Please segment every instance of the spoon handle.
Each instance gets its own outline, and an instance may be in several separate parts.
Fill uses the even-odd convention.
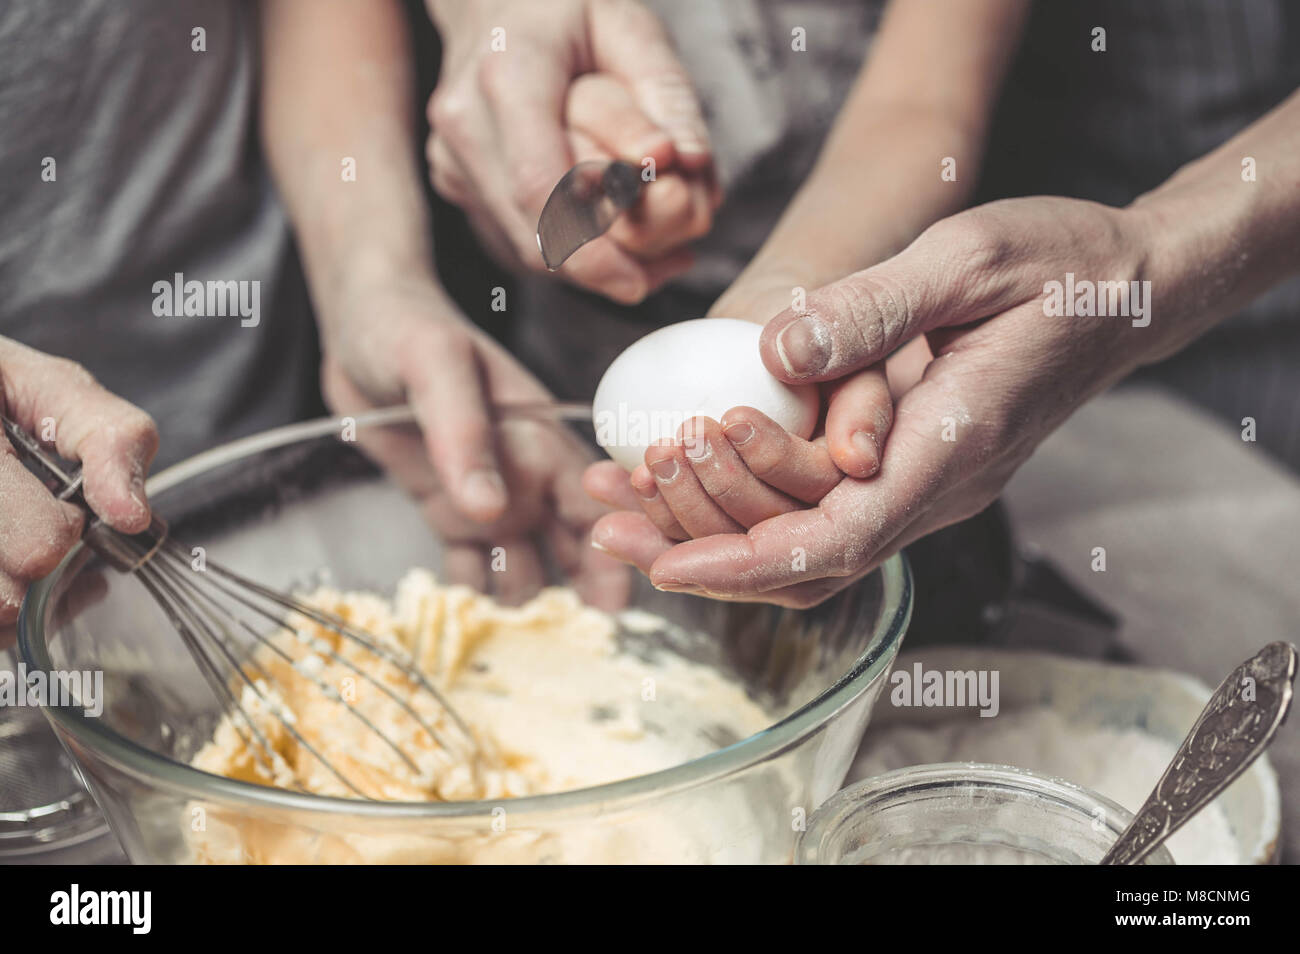
[[[1297,669],[1297,651],[1289,643],[1273,642],[1238,667],[1219,685],[1146,802],[1099,863],[1127,865],[1137,864],[1238,777],[1263,753],[1287,715],[1293,695],[1293,683]]]

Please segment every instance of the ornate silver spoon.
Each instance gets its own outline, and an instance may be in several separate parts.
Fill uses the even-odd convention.
[[[1136,865],[1220,793],[1263,753],[1286,717],[1293,697],[1293,684],[1297,669],[1297,650],[1289,644],[1275,641],[1238,667],[1220,684],[1142,807],[1099,864]]]

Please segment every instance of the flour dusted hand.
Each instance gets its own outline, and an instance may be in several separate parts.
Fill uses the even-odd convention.
[[[818,386],[790,384],[777,379],[764,366],[759,346],[763,326],[752,321],[715,317],[667,326],[636,342],[613,362],[598,386],[593,403],[596,438],[614,462],[593,465],[583,477],[589,494],[620,511],[602,518],[592,530],[595,546],[645,571],[673,542],[740,532],[773,517],[815,505],[847,475],[870,479],[879,468],[879,447],[887,435],[892,410],[883,371],[855,377],[827,391],[833,402],[818,435],[824,394]],[[850,444],[843,421],[857,416],[875,421],[868,453],[854,452],[866,465],[837,450],[837,444]]]
[[[5,415],[62,457],[82,463],[87,505],[110,526],[125,533],[139,533],[149,526],[150,514],[143,482],[158,446],[158,432],[149,415],[101,387],[85,369],[71,361],[47,355],[5,338],[0,338],[0,381]],[[28,585],[51,571],[81,536],[84,513],[75,505],[58,501],[24,466],[7,440],[0,439],[4,453],[0,455],[0,625],[14,622]]]

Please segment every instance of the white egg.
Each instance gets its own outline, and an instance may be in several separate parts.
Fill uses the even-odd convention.
[[[790,432],[807,439],[815,428],[819,411],[818,390],[813,386],[790,386],[774,378],[763,365],[759,352],[760,324],[729,318],[712,318],[686,321],[661,328],[632,344],[613,361],[598,384],[592,407],[597,441],[615,461],[629,471],[642,462],[646,448],[660,439],[675,437],[681,424],[698,414],[719,420],[731,407],[748,406],[763,412]]]

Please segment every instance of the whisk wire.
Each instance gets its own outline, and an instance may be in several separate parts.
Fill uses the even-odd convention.
[[[281,608],[300,615],[342,636],[397,667],[404,675],[433,697],[446,712],[449,718],[469,740],[473,741],[473,735],[467,724],[446,699],[444,695],[420,670],[409,657],[382,643],[374,637],[354,626],[336,614],[316,607],[312,607],[258,583],[220,565],[207,561],[207,570],[253,592]],[[174,552],[178,545],[173,541],[164,541],[163,548]]]
[[[363,794],[354,784],[298,732],[291,719],[284,714],[281,704],[269,697],[248,673],[248,668],[255,669],[269,685],[274,679],[254,653],[249,655],[243,665],[232,647],[233,639],[229,629],[220,617],[203,611],[199,604],[182,600],[180,590],[187,589],[191,599],[208,596],[195,587],[189,586],[181,571],[159,559],[150,561],[140,569],[141,575],[151,577],[171,595],[177,607],[183,611],[217,649],[247,688],[297,742],[314,757],[339,781],[358,795]],[[274,778],[275,752],[263,733],[223,681],[224,695],[235,702],[235,710],[255,734],[266,759],[258,759],[266,771]],[[203,665],[215,669],[211,659],[201,645],[194,646]],[[246,744],[250,741],[240,733]]]
[[[327,699],[338,704],[381,739],[414,773],[420,769],[413,759],[363,712],[346,701],[338,690],[319,677],[301,668],[296,660],[270,637],[258,631],[244,619],[235,619],[239,626],[257,643],[276,655],[287,664],[301,677],[315,685]],[[410,713],[433,738],[443,744],[441,740],[408,703],[349,660],[344,659],[332,650],[326,649],[324,654],[374,685],[397,704]],[[214,597],[201,588],[190,584],[193,597],[210,608],[206,611],[214,622],[219,623],[219,618],[213,614],[223,612],[224,608]],[[209,581],[227,596],[275,623],[278,619],[223,585]],[[267,682],[272,682],[276,679],[253,654],[249,662],[260,671]],[[166,572],[184,579],[185,569],[163,563]],[[312,651],[321,652],[315,646]]]
[[[297,630],[294,622],[303,618],[343,638],[392,667],[414,692],[425,691],[463,738],[466,754],[474,755],[479,745],[467,723],[411,658],[335,614],[304,603],[207,560],[202,573],[190,565],[190,552],[170,537],[165,522],[155,516],[148,530],[132,535],[120,534],[95,517],[85,502],[80,471],[68,471],[18,425],[0,413],[0,423],[16,453],[61,499],[78,505],[88,514],[84,542],[114,568],[135,575],[169,620],[226,713],[233,728],[261,769],[274,779],[276,762],[284,762],[241,700],[248,691],[284,728],[289,735],[346,789],[361,798],[368,797],[355,782],[297,730],[293,713],[267,693],[277,682],[258,655],[264,650],[275,654],[332,702],[344,706],[371,733],[378,736],[412,772],[419,773],[416,761],[368,715],[279,645],[274,636],[289,633],[305,646],[376,687],[439,746],[453,752],[451,740],[388,683],[372,675],[325,640],[314,643]],[[256,628],[237,607],[272,625],[271,635]],[[293,787],[305,790],[298,778]]]
[[[232,690],[204,649],[199,638],[182,615],[179,600],[170,586],[151,569],[137,574],[138,579],[163,610],[183,641],[203,676],[218,699],[224,701],[223,709],[231,714],[238,713],[239,719],[232,719],[232,726],[260,766],[271,777],[275,777],[272,765],[273,750],[253,720],[244,712]],[[251,739],[243,726],[253,734]]]
[[[255,680],[248,675],[247,666],[256,669],[268,683],[272,681],[271,675],[253,654],[243,664],[232,647],[231,631],[220,618],[207,614],[210,622],[205,622],[197,604],[182,599],[181,589],[190,589],[191,601],[198,588],[187,587],[185,577],[176,575],[178,570],[160,559],[147,561],[137,572],[143,578],[148,578],[170,596],[173,606],[206,636],[221,654],[243,683],[301,747],[320,762],[325,769],[352,792],[361,797],[366,797],[343,773],[299,732],[277,701],[269,698]],[[217,680],[223,687],[222,695],[233,703],[232,713],[236,712],[256,737],[258,745],[249,748],[256,753],[259,748],[265,757],[258,760],[261,766],[274,779],[275,750],[218,671]],[[200,666],[216,672],[216,667],[199,639],[187,643]],[[248,746],[251,741],[241,731],[241,737]]]
[[[420,672],[411,659],[383,646],[336,615],[287,598],[218,564],[207,562],[204,573],[216,574],[208,579],[208,584],[232,600],[276,625],[281,630],[285,628],[285,621],[216,577],[232,580],[277,606],[297,614],[350,640],[393,665],[403,678],[416,687],[425,689],[443,709],[472,745],[473,737],[467,726],[439,691]],[[377,689],[403,710],[439,745],[449,750],[454,747],[445,736],[391,687],[330,647],[311,646],[313,650],[328,657]],[[274,651],[292,665],[294,660],[270,639],[258,633],[241,620],[253,637]],[[318,686],[334,695],[335,700],[360,716],[360,712],[353,707],[332,687],[318,680],[314,680]],[[184,562],[186,557],[182,548],[170,541],[162,546],[165,551]],[[389,738],[384,739],[415,769],[414,763]],[[196,585],[195,591],[210,602],[213,598]],[[295,667],[295,671],[310,679],[310,675]]]

